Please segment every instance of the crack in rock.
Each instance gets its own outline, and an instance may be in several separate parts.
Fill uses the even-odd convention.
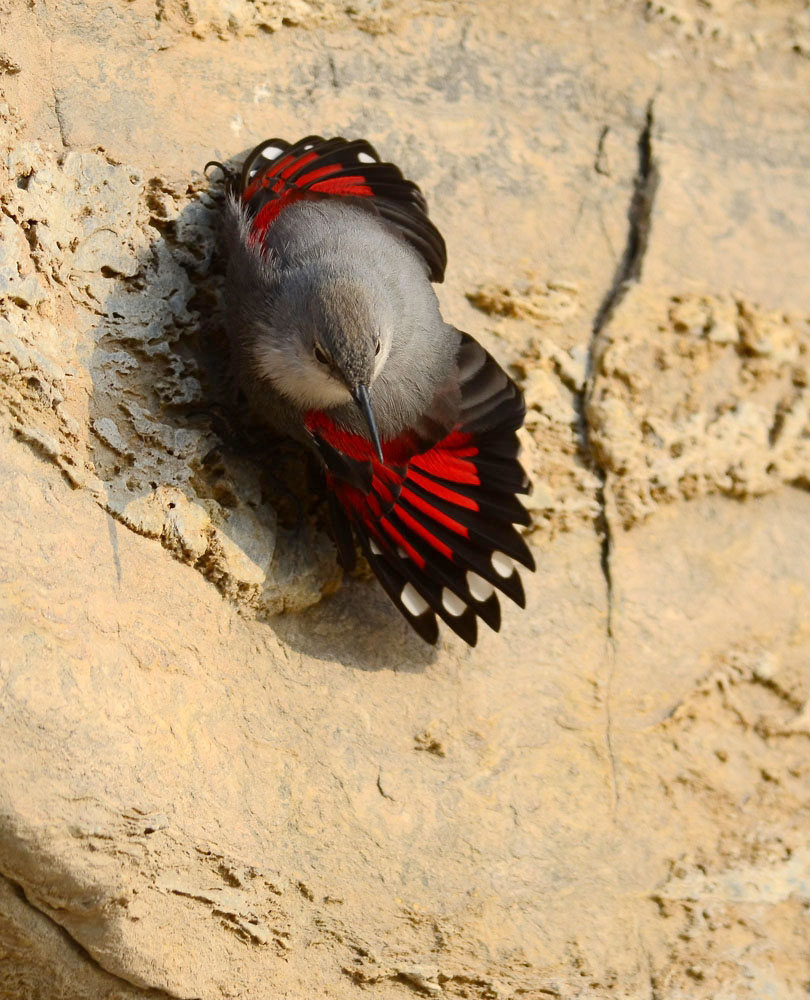
[[[4,873],[0,873],[0,877],[10,885],[20,901],[47,920],[64,939],[69,947],[98,972],[127,987],[127,996],[130,989],[137,991],[139,996],[153,1000],[193,1000],[155,987],[146,987],[104,967],[102,963],[92,955],[84,945],[71,934],[67,928],[56,920],[48,910],[38,905],[29,895],[24,884]]]
[[[654,97],[647,104],[644,124],[639,135],[637,146],[638,154],[638,164],[628,214],[629,229],[625,248],[616,270],[613,281],[598,310],[593,324],[592,348],[626,293],[629,283],[640,279],[644,257],[648,246],[653,207],[659,179],[658,167],[652,152],[652,131],[655,123],[654,112]]]
[[[625,248],[612,282],[598,310],[594,321],[587,359],[587,379],[580,395],[581,420],[583,448],[587,462],[600,481],[597,496],[600,512],[597,527],[602,536],[601,566],[607,590],[608,604],[607,635],[612,638],[613,591],[610,562],[611,544],[611,529],[607,513],[607,473],[600,463],[592,446],[587,410],[594,388],[597,350],[602,333],[626,293],[630,283],[639,281],[649,238],[653,206],[659,178],[658,168],[652,152],[652,131],[654,123],[654,97],[647,104],[644,124],[638,138],[638,164],[628,214],[629,229]]]
[[[600,564],[606,587],[607,611],[606,634],[608,646],[608,672],[605,696],[606,714],[605,741],[610,763],[614,815],[619,799],[612,731],[611,702],[616,653],[613,626],[614,593],[611,566],[613,539],[608,509],[610,494],[607,471],[600,462],[592,446],[588,409],[594,388],[597,364],[597,353],[602,333],[633,282],[639,281],[649,240],[653,207],[659,179],[658,167],[653,155],[652,134],[654,121],[654,97],[648,101],[644,122],[637,141],[638,163],[628,213],[628,233],[624,251],[616,269],[612,282],[595,315],[587,357],[587,378],[579,397],[583,451],[587,463],[599,481],[596,493],[599,512],[595,528],[601,537]],[[599,170],[599,163],[606,134],[604,129],[600,136],[595,169]]]

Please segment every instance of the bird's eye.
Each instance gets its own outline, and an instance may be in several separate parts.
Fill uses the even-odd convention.
[[[327,365],[330,363],[329,357],[319,344],[316,343],[313,350],[315,358],[320,364]]]
[[[380,354],[381,347],[381,343],[379,339],[377,339],[375,347],[375,356]]]

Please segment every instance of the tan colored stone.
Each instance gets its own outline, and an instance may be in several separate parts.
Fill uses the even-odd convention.
[[[808,19],[803,0],[466,4],[449,0],[338,4],[321,0],[34,5],[11,0],[2,14],[0,126],[0,990],[3,999],[303,997],[598,998],[796,1000],[806,994],[810,551],[808,372]],[[528,500],[538,572],[526,580],[527,609],[505,608],[502,634],[485,633],[474,651],[445,635],[435,651],[419,643],[373,580],[341,576],[301,470],[261,440],[255,454],[234,454],[210,410],[217,366],[216,202],[200,168],[211,157],[229,159],[267,136],[310,132],[367,136],[421,185],[450,249],[447,282],[438,289],[446,318],[480,338],[523,382],[530,410],[521,441],[536,490]],[[266,472],[289,476],[304,501],[298,524]]]

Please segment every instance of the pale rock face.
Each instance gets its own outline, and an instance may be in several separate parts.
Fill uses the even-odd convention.
[[[572,997],[798,998],[806,988],[810,568],[810,269],[807,112],[810,28],[803,5],[663,4],[632,6],[433,3],[169,3],[153,7],[11,4],[0,27],[0,812],[0,996],[18,998],[333,996]],[[448,281],[438,289],[444,317],[477,337],[522,381],[529,409],[522,437],[539,570],[527,583],[528,606],[470,651],[449,638],[437,652],[423,649],[374,582],[341,576],[297,456],[264,439],[236,451],[212,404],[221,378],[217,192],[198,172],[208,158],[232,156],[272,133],[294,140],[307,131],[366,136],[421,185],[449,247]],[[299,490],[298,512],[277,479]]]

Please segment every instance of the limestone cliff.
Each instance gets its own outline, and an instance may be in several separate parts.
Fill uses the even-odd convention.
[[[0,998],[442,997],[799,1000],[808,987],[810,685],[810,132],[810,10],[802,0],[478,4],[451,0],[157,0],[72,3],[8,0],[0,13]],[[420,184],[449,246],[448,281],[438,290],[447,319],[478,337],[522,382],[529,408],[524,437],[538,572],[527,581],[528,610],[507,609],[503,631],[471,650],[447,636],[435,652],[420,644],[372,580],[342,577],[298,458],[274,442],[235,449],[216,402],[222,339],[216,230],[219,188],[200,173],[208,158],[228,159],[267,136],[309,133],[364,135]],[[297,512],[278,479],[298,491]]]

